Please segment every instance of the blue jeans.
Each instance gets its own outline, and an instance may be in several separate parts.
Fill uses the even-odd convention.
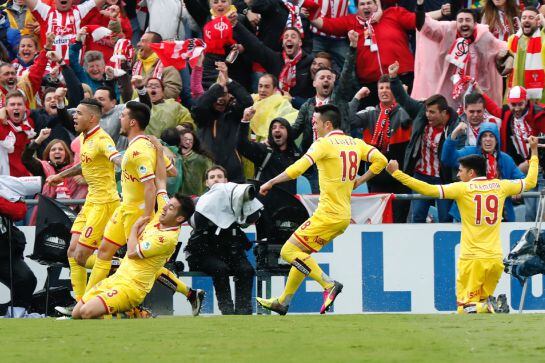
[[[452,204],[452,200],[431,199],[433,200],[412,200],[411,205],[412,210],[411,219],[412,223],[425,223],[430,206],[436,205],[438,213],[438,218],[440,223],[445,223],[452,222],[452,217],[449,213]],[[428,176],[415,172],[414,177],[415,179],[423,181],[429,184],[436,185],[442,184],[440,178]]]
[[[315,55],[319,52],[326,52],[330,54],[333,58],[334,61],[333,68],[340,73],[343,67],[345,58],[345,54],[349,51],[349,45],[347,39],[337,39],[329,37],[317,35],[314,35],[313,42],[313,54]]]

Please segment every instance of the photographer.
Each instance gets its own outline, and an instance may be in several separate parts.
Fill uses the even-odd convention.
[[[251,299],[254,271],[246,256],[246,251],[252,246],[241,228],[258,220],[262,204],[255,199],[255,190],[251,185],[228,183],[226,171],[223,167],[217,165],[210,168],[206,173],[206,184],[210,190],[200,197],[196,205],[196,211],[191,221],[194,229],[185,249],[186,257],[191,271],[202,271],[212,277],[220,311],[225,315],[235,314],[240,315],[252,315]],[[233,276],[235,284],[235,300],[234,304],[230,292],[229,276]]]

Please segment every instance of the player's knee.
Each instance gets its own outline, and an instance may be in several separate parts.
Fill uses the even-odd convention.
[[[89,256],[89,252],[88,254],[87,251],[77,250],[76,251],[74,254],[74,258],[78,264],[79,265],[84,267]]]
[[[94,312],[92,308],[89,304],[86,304],[82,306],[79,311],[80,317],[80,319],[92,319],[96,317],[97,317],[96,312]]]
[[[111,260],[113,257],[118,248],[117,246],[111,243],[104,240],[103,240],[99,248],[97,253],[97,257],[102,260]]]

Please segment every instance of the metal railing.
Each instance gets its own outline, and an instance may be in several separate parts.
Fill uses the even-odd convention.
[[[419,194],[395,194],[395,198],[399,200],[416,200],[437,199],[435,198]],[[85,199],[74,199],[76,200],[68,199],[58,199],[57,201],[62,204],[71,205],[81,205],[85,203]],[[528,198],[540,198],[540,192],[524,192],[521,197]],[[37,199],[25,199],[24,202],[28,205],[37,205],[38,202]]]

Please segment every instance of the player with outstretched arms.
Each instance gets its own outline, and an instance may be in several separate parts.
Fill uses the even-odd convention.
[[[459,313],[485,313],[508,312],[508,307],[504,295],[498,301],[492,296],[504,268],[502,261],[503,255],[500,234],[500,228],[505,198],[533,189],[536,185],[538,170],[538,138],[531,136],[528,139],[531,151],[529,172],[525,179],[510,180],[486,179],[487,160],[479,155],[470,155],[460,158],[458,176],[461,181],[445,185],[431,185],[413,178],[399,170],[397,161],[391,160],[385,169],[396,179],[418,193],[436,198],[452,199],[457,202],[462,221],[460,255],[457,267],[456,294]]]
[[[343,288],[342,284],[333,280],[325,274],[310,254],[318,251],[336,237],[343,233],[350,223],[351,215],[350,199],[352,190],[381,172],[387,164],[387,159],[375,148],[358,139],[346,135],[340,130],[341,115],[337,107],[331,104],[316,107],[317,118],[314,127],[320,138],[313,143],[305,155],[279,175],[261,186],[260,193],[264,195],[275,185],[298,177],[314,164],[317,165],[319,175],[320,195],[318,207],[312,216],[297,229],[284,245],[281,251],[281,257],[292,265],[284,291],[280,297],[271,299],[257,298],[258,303],[265,308],[283,315],[287,313],[291,299],[302,282],[307,276],[318,282],[324,289],[324,302],[319,313],[324,314]],[[368,171],[357,179],[358,168],[362,160],[372,163]]]

